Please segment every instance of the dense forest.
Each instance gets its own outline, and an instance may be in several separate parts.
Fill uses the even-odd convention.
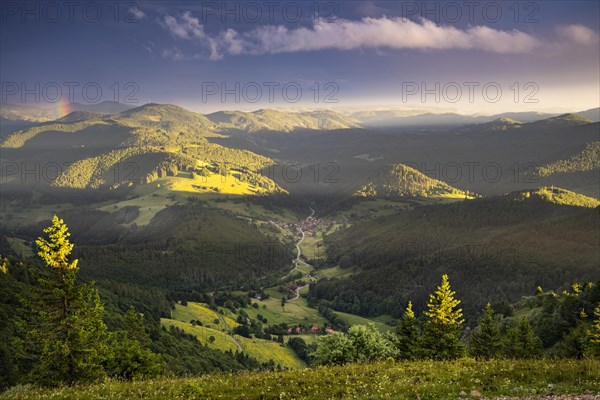
[[[368,316],[391,314],[399,318],[402,307],[411,298],[417,309],[424,309],[428,291],[435,285],[435,276],[447,272],[454,277],[456,290],[465,302],[465,314],[469,324],[473,324],[479,312],[488,301],[513,303],[537,286],[559,288],[567,282],[596,280],[600,261],[597,246],[598,241],[599,209],[568,206],[548,201],[547,191],[542,195],[523,193],[491,198],[417,208],[341,230],[325,238],[328,259],[330,264],[338,264],[354,274],[350,278],[321,280],[310,287],[308,298],[312,305],[322,304],[337,310]],[[568,198],[562,191],[557,190],[557,197]]]
[[[193,336],[173,327],[167,330],[160,325],[160,309],[152,306],[163,302],[163,312],[168,312],[172,306],[163,293],[127,284],[109,283],[99,290],[92,281],[79,279],[79,260],[69,257],[74,245],[68,239],[70,235],[64,221],[55,217],[49,227],[44,230],[49,239],[42,237],[35,241],[44,265],[11,257],[2,258],[0,268],[0,328],[2,339],[0,343],[0,389],[19,383],[31,382],[42,385],[55,385],[60,383],[91,382],[107,377],[130,379],[165,374],[184,375],[247,369],[273,368],[275,364],[262,364],[243,353],[222,352],[203,345]]]

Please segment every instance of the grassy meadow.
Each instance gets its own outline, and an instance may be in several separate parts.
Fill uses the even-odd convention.
[[[126,400],[140,398],[151,400],[166,399],[187,399],[191,400],[222,399],[423,399],[491,398],[501,396],[521,397],[542,396],[550,394],[600,394],[600,360],[562,360],[558,362],[550,360],[510,360],[476,361],[469,358],[452,362],[426,361],[394,363],[354,364],[338,367],[327,367],[279,372],[243,373],[207,375],[194,378],[164,378],[131,382],[111,381],[94,385],[66,387],[50,390],[27,386],[17,386],[0,395],[0,399],[30,400],[57,399],[81,400],[96,399]]]

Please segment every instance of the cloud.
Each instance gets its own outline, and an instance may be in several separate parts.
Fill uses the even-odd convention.
[[[555,30],[560,39],[568,43],[578,44],[583,45],[590,45],[598,43],[599,39],[598,34],[589,28],[579,24],[575,24],[573,25],[569,25],[557,27]]]
[[[475,50],[503,54],[522,54],[534,51],[544,44],[538,38],[518,30],[499,30],[484,26],[476,26],[463,29],[440,25],[428,20],[414,21],[401,18],[389,18],[384,16],[378,18],[366,17],[360,20],[339,20],[334,23],[316,19],[310,27],[289,28],[282,25],[264,25],[245,32],[228,29],[212,36],[207,35],[198,19],[186,12],[177,18],[169,15],[164,17],[163,26],[176,38],[189,40],[205,48],[211,60],[216,60],[228,55],[249,54],[253,55],[316,51],[323,50],[392,49],[441,50]],[[562,40],[585,45],[597,40],[597,34],[581,24],[558,28],[557,33]]]
[[[204,28],[200,23],[198,18],[193,17],[189,11],[184,13],[178,18],[168,15],[164,17],[162,24],[171,34],[174,38],[191,40],[207,46],[210,52],[209,59],[214,60],[220,59],[222,56],[218,53],[217,42],[205,33]]]

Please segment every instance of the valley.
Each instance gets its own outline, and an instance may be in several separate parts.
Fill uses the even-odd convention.
[[[124,2],[0,1],[0,399],[212,399],[592,400],[600,398],[600,209],[600,2],[586,0],[530,2],[285,1],[281,2],[161,0]]]
[[[1,182],[0,254],[7,259],[36,264],[36,237],[54,214],[62,217],[76,241],[74,256],[80,260],[80,279],[95,283],[106,304],[109,327],[119,330],[121,315],[129,306],[143,314],[149,338],[145,348],[160,356],[169,372],[174,375],[243,370],[302,371],[320,364],[319,353],[329,341],[371,328],[374,340],[392,343],[405,322],[407,301],[420,313],[417,322],[425,326],[424,309],[440,275],[449,274],[458,297],[464,302],[461,310],[467,331],[478,328],[482,308],[492,302],[507,338],[523,316],[532,322],[547,355],[582,354],[568,342],[580,329],[572,317],[562,317],[558,330],[549,329],[548,311],[530,297],[535,287],[563,291],[558,310],[578,285],[586,285],[586,299],[595,299],[600,260],[598,222],[599,197],[592,182],[598,174],[595,134],[599,124],[570,115],[502,130],[502,137],[487,131],[497,127],[473,126],[450,138],[449,133],[414,134],[371,131],[348,119],[348,127],[337,126],[344,118],[332,112],[294,117],[262,110],[252,117],[234,113],[202,116],[171,105],[150,104],[107,117],[77,112],[57,122],[45,123],[13,133],[1,143],[3,168],[12,175]],[[21,174],[33,165],[62,164],[67,160],[72,163],[49,180]],[[9,260],[7,285],[27,290],[29,277]],[[492,178],[476,168],[499,168],[505,176]],[[538,149],[539,127],[543,125],[544,147]],[[334,147],[327,143],[343,133],[344,141]],[[17,322],[8,322],[16,334],[8,340],[19,340]],[[469,162],[471,152],[482,154],[482,161]],[[529,162],[532,149],[537,149],[536,162]],[[81,151],[67,151],[74,143]],[[63,135],[81,139],[64,141]],[[335,126],[334,131],[314,129]]]

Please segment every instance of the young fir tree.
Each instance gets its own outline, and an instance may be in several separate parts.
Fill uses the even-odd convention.
[[[451,290],[448,276],[444,273],[442,280],[435,293],[430,295],[430,299],[428,303],[428,310],[424,314],[429,318],[425,326],[424,332],[421,338],[421,348],[425,357],[436,359],[452,359],[460,357],[464,355],[465,349],[464,345],[461,341],[462,325],[464,321],[462,317],[462,309],[456,308],[460,304],[460,300],[454,298],[455,292]]]
[[[419,337],[420,333],[412,306],[412,302],[409,301],[402,319],[396,330],[396,336],[395,343],[398,350],[398,356],[400,359],[413,360],[417,358],[419,353]]]
[[[94,381],[104,377],[105,373],[101,363],[105,359],[108,348],[106,342],[107,335],[103,317],[104,309],[97,292],[91,284],[78,284],[76,280],[78,269],[78,260],[69,261],[69,256],[74,246],[69,241],[70,232],[62,219],[54,215],[51,225],[43,231],[48,235],[48,239],[40,237],[36,242],[39,250],[38,254],[44,262],[47,268],[42,272],[36,274],[38,287],[24,302],[30,307],[31,319],[27,325],[28,338],[39,358],[30,376],[33,381],[46,385],[84,381]]]
[[[111,349],[110,355],[105,362],[105,368],[110,376],[130,380],[141,377],[152,377],[164,373],[164,361],[160,355],[154,353],[147,348],[150,344],[151,340],[144,326],[143,316],[137,312],[132,305],[125,317],[124,330],[112,333],[109,341]]]
[[[477,358],[489,359],[496,356],[501,348],[501,338],[498,324],[494,316],[494,312],[489,303],[488,303],[483,311],[483,315],[479,321],[478,327],[472,332],[469,350],[471,355]]]
[[[589,341],[588,346],[586,350],[586,354],[595,357],[600,357],[600,302],[594,311],[595,319],[592,326],[591,330],[588,331]]]
[[[517,326],[510,329],[508,332],[504,345],[504,355],[510,358],[535,358],[542,355],[542,342],[535,334],[531,325],[527,318],[523,317],[520,320]]]

